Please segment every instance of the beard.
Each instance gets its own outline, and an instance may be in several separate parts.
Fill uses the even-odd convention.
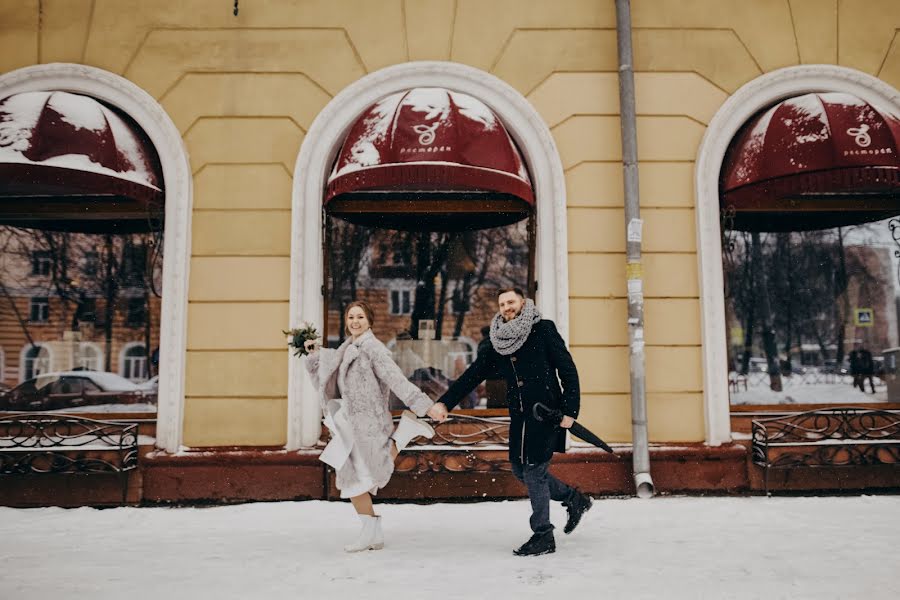
[[[521,308],[514,311],[510,311],[507,313],[501,313],[502,318],[506,322],[513,320],[521,314]]]

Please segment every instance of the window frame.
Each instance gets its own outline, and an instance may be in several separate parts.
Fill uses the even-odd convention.
[[[50,320],[50,296],[31,296],[29,299],[29,323],[40,324],[47,324]],[[36,308],[40,313],[37,318],[34,317]],[[42,316],[44,312],[47,316]]]
[[[412,292],[408,289],[394,286],[389,288],[389,314],[393,316],[402,316],[412,314]],[[394,297],[397,293],[397,302],[395,306]]]
[[[52,275],[52,252],[45,250],[32,250],[31,263],[32,268],[31,275],[35,277],[48,277]]]

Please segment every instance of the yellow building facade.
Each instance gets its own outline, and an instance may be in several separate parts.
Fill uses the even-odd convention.
[[[89,66],[125,79],[153,99],[178,131],[190,170],[185,192],[166,200],[185,203],[185,257],[170,257],[185,282],[163,292],[185,295],[170,302],[182,305],[183,346],[183,367],[161,367],[160,422],[174,423],[175,433],[160,437],[162,447],[303,446],[303,433],[291,434],[302,408],[291,407],[290,364],[282,331],[292,321],[312,316],[292,313],[292,295],[302,298],[303,263],[297,238],[304,216],[298,213],[298,158],[318,116],[348,87],[389,67],[400,68],[408,88],[416,85],[416,73],[437,72],[402,67],[418,61],[449,61],[503,82],[538,113],[557,150],[565,185],[564,257],[568,290],[557,315],[567,314],[568,339],[582,379],[582,422],[610,442],[631,441],[624,206],[614,2],[590,0],[243,0],[236,17],[226,0],[0,0],[0,72],[7,74],[52,63]],[[727,425],[710,423],[729,410],[721,405],[724,373],[717,375],[715,338],[716,309],[705,298],[715,298],[714,262],[722,260],[715,232],[705,228],[718,223],[718,206],[701,206],[699,162],[712,123],[735,93],[780,70],[812,65],[843,67],[888,89],[900,86],[900,3],[888,0],[639,0],[632,3],[645,310],[646,379],[650,442],[718,444],[729,441]],[[772,89],[769,105],[787,92]],[[184,382],[162,382],[177,373]],[[167,211],[166,237],[174,223]]]

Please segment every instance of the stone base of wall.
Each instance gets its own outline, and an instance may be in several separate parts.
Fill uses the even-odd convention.
[[[28,475],[11,475],[0,477],[0,506],[24,508],[51,506],[69,507],[90,506],[122,506],[122,484],[118,475],[108,474],[75,475],[71,474],[30,474]],[[143,483],[141,470],[134,470],[128,474],[126,504],[135,505],[141,503]]]
[[[128,504],[219,504],[250,501],[339,499],[332,470],[318,460],[318,451],[289,452],[279,449],[242,448],[189,451],[173,455],[147,448],[140,457],[140,469],[128,477]],[[380,500],[426,501],[454,500],[458,501],[525,497],[525,487],[511,474],[505,451],[418,450],[401,454],[392,481],[377,494]],[[734,443],[716,447],[694,444],[675,446],[653,446],[650,453],[651,473],[657,493],[757,494],[763,491],[762,470],[751,463],[747,443]],[[121,484],[116,476],[29,475],[4,477],[0,482],[0,505],[22,507],[45,506],[112,506],[121,504]],[[596,449],[578,447],[554,458],[551,472],[564,481],[594,495],[634,495],[631,447],[619,446],[614,456]],[[900,468],[883,466],[816,469],[772,470],[769,484],[772,492],[821,492],[900,491]]]
[[[317,499],[323,497],[324,479],[323,463],[318,460],[318,452],[286,452],[280,449],[217,449],[173,454],[156,451],[141,457],[144,476],[143,501],[150,503],[221,503],[254,501]]]

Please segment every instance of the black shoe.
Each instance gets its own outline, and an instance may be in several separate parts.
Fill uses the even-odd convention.
[[[527,542],[517,549],[513,551],[514,555],[521,556],[534,556],[554,553],[556,548],[555,544],[555,540],[552,529],[546,532],[533,534]]]
[[[592,499],[588,496],[574,489],[572,497],[564,503],[566,507],[568,515],[567,521],[564,527],[564,534],[570,534],[577,527],[581,520],[583,515],[592,507]]]

